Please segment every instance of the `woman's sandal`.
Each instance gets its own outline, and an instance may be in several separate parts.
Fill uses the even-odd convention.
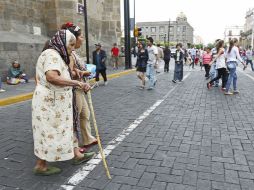
[[[49,166],[48,165],[47,170],[43,171],[39,169],[33,169],[33,173],[36,175],[44,176],[48,176],[57,174],[61,173],[62,170],[59,168],[51,166]]]
[[[81,158],[74,158],[73,161],[73,165],[78,165],[88,161],[93,158],[93,157],[95,154],[95,152],[87,152],[83,154],[85,156]]]
[[[96,140],[91,143],[87,145],[85,145],[82,147],[87,149],[94,145],[98,144],[98,140]]]

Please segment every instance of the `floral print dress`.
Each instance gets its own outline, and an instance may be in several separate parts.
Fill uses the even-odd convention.
[[[32,103],[32,124],[34,143],[34,152],[36,156],[43,160],[51,162],[68,160],[74,158],[74,147],[78,147],[78,143],[74,135],[73,128],[72,87],[63,87],[54,85],[48,82],[45,74],[47,71],[54,70],[58,72],[63,77],[70,80],[70,76],[68,71],[68,67],[62,59],[58,52],[52,49],[48,49],[41,54],[38,60],[36,68],[36,74],[39,81],[34,92]]]

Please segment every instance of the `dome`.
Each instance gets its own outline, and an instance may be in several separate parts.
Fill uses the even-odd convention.
[[[185,14],[182,12],[180,12],[177,17],[178,18],[183,18],[181,19],[185,18],[186,19],[187,18]]]

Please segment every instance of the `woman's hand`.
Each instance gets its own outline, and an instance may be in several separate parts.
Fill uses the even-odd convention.
[[[91,72],[87,71],[82,71],[82,76],[90,76],[91,74]]]
[[[82,82],[78,82],[78,86],[83,90],[86,92],[88,92],[91,88],[91,86],[87,83]]]

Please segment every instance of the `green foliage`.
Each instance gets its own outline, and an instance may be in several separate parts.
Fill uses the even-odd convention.
[[[211,48],[211,49],[215,47],[214,44],[210,43],[208,43],[207,47]]]
[[[203,48],[203,44],[195,44],[195,48],[198,49],[202,49]]]

